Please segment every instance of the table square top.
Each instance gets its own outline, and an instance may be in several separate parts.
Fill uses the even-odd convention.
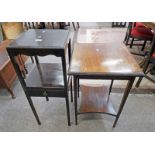
[[[70,67],[69,72],[70,75],[106,75],[119,76],[117,75],[126,76],[143,76],[143,73],[136,61],[133,57],[129,52],[127,47],[122,43],[111,42],[109,43],[82,43],[84,44],[79,43],[75,44]]]
[[[40,29],[31,29],[25,32],[24,32],[8,46],[8,48],[21,49],[64,49],[66,45],[69,33],[69,30],[64,30],[56,29],[58,30]]]

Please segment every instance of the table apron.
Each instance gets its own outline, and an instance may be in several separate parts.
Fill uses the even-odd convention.
[[[35,55],[39,56],[54,55],[58,57],[60,57],[64,56],[65,52],[65,50],[63,49],[30,49],[32,48],[28,49],[24,49],[24,48],[19,49],[15,48],[13,49],[7,48],[7,50],[9,54],[9,55],[16,56],[20,54],[26,55],[29,56],[37,56]]]
[[[108,75],[110,76],[104,75],[73,75],[73,77],[80,79],[98,79],[103,80],[101,79],[106,80],[128,80],[132,79],[136,77],[140,77],[138,76],[112,76]]]

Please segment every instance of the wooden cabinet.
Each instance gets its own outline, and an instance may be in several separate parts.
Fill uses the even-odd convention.
[[[12,85],[16,78],[16,74],[12,64],[8,56],[6,49],[6,47],[10,44],[11,40],[4,40],[6,41],[2,41],[0,44],[0,88],[4,88],[8,90],[12,97],[13,99],[15,96],[12,90],[11,89]]]

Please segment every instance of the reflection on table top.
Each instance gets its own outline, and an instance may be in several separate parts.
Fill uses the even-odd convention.
[[[126,46],[122,43],[119,44],[115,42],[110,42],[112,43],[97,43],[87,44],[89,43],[81,44],[77,43],[75,46],[73,54],[70,68],[69,73],[72,75],[79,75],[83,74],[83,75],[87,74],[98,75],[110,75],[135,76],[143,76],[142,70],[140,68],[136,61],[133,57],[129,52]]]
[[[65,46],[68,38],[69,32],[69,30],[63,30],[57,29],[59,30],[40,29],[31,29],[23,33],[14,41],[13,42],[9,47],[14,48],[22,48],[29,49],[33,48],[40,49],[64,49]]]
[[[115,28],[113,29],[110,28],[98,29],[93,28],[91,29],[82,28],[78,30],[77,41],[79,43],[99,43],[114,42],[114,41],[119,42],[123,42],[123,41],[125,34],[125,31],[124,30],[127,30],[125,29],[121,30],[123,29],[118,28],[120,29]],[[123,34],[122,32],[123,32],[124,32]]]

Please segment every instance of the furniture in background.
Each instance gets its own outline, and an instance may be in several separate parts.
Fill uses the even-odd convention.
[[[121,27],[126,27],[126,22],[112,22],[112,27],[118,27],[123,28]]]
[[[21,22],[4,22],[6,23],[2,23],[2,27],[3,37],[4,40],[8,39],[6,40],[10,39],[13,40],[11,39],[15,39],[20,36],[23,31],[24,31],[23,27],[23,23]],[[18,58],[19,61],[18,61],[20,64],[20,68],[24,77],[26,77],[27,71],[25,64],[26,60],[27,62],[28,57],[23,55],[19,55]],[[33,63],[33,59],[31,57],[31,59]]]
[[[49,28],[47,29],[54,28],[54,23],[52,22],[47,22],[47,24],[44,22],[25,22],[23,23],[25,30],[32,29],[42,29]]]
[[[7,48],[9,55],[14,67],[20,82],[22,86],[28,101],[39,126],[41,123],[32,101],[30,97],[60,97],[65,98],[66,102],[66,106],[67,116],[68,125],[70,125],[70,119],[68,91],[68,86],[70,82],[70,76],[67,76],[67,65],[66,60],[67,48],[68,50],[69,61],[70,63],[71,51],[71,40],[67,37],[69,37],[69,30],[53,30],[45,29],[47,30],[37,29],[30,29],[22,34],[19,38],[12,42]],[[61,58],[61,63],[41,63],[37,62],[29,73],[26,79],[24,79],[15,58],[21,54],[29,56],[42,56],[53,55]]]
[[[69,27],[71,25],[70,22],[24,22],[24,26],[26,30],[31,29],[66,29],[66,27]],[[79,22],[73,22],[71,22],[75,31],[76,30],[81,26],[79,26]],[[75,23],[76,23],[76,27],[75,24]]]
[[[133,45],[138,46],[142,46],[142,49],[141,50],[143,51],[145,47],[147,41],[152,41],[153,37],[153,34],[150,28],[145,27],[142,23],[138,22],[140,23],[134,22],[129,22],[129,23],[125,37],[124,41],[126,45],[130,45],[130,47],[131,49]],[[137,44],[133,43],[136,41],[141,41],[144,43],[135,43]],[[130,41],[131,39],[131,43]]]
[[[144,60],[143,67],[142,65],[143,71],[145,75],[144,77],[154,83],[155,83],[155,79],[148,74],[152,72],[155,70],[155,23],[153,22],[145,22],[147,23],[143,23],[146,27],[151,28],[153,31],[153,38],[150,49],[147,53]],[[143,77],[140,77],[137,82],[135,86],[138,87],[139,87],[141,82],[142,82]]]
[[[58,22],[59,26],[60,29],[64,29],[69,26],[70,26],[70,22]],[[75,31],[80,28],[79,22],[75,22],[71,22]],[[76,23],[77,26],[75,26],[75,23]]]
[[[0,88],[3,89],[7,89],[10,94],[11,94],[12,98],[15,98],[15,96],[11,88],[13,84],[16,79],[16,74],[12,64],[6,50],[6,47],[10,44],[11,40],[4,40],[6,41],[2,41],[0,44]]]
[[[2,31],[1,22],[0,24],[0,43],[3,39],[3,35]]]

